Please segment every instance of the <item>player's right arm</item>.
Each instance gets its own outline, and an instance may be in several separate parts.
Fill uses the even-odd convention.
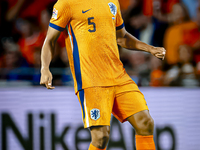
[[[54,87],[52,87],[52,75],[49,69],[49,67],[52,57],[56,42],[60,34],[66,27],[69,22],[70,22],[71,18],[71,11],[70,6],[66,0],[58,0],[54,6],[53,13],[52,17],[50,21],[49,27],[45,41],[43,45],[41,57],[41,77],[40,84],[46,85],[47,89],[54,89]]]
[[[53,89],[56,87],[52,87],[52,75],[49,69],[49,66],[52,59],[54,48],[55,50],[55,45],[58,38],[61,32],[51,27],[49,27],[46,38],[43,45],[41,55],[41,76],[40,83],[41,85],[45,85],[47,89]]]

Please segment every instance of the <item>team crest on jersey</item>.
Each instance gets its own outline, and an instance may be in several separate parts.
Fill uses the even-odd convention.
[[[115,16],[117,13],[117,8],[115,4],[111,2],[109,3],[108,4],[110,8],[111,13]]]
[[[53,12],[52,18],[57,19],[58,13],[58,9],[57,11],[54,7]]]
[[[90,112],[91,119],[96,120],[98,120],[100,117],[100,110],[98,109],[92,109]]]

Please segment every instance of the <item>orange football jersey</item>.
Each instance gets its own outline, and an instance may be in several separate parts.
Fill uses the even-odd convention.
[[[74,84],[76,92],[82,89],[98,86],[111,86],[125,83],[133,81],[131,79],[128,75],[123,67],[123,65],[119,58],[119,54],[118,49],[116,38],[116,30],[121,29],[124,27],[123,19],[122,19],[119,5],[118,0],[58,0],[54,7],[53,13],[52,17],[50,21],[50,27],[55,29],[61,31],[65,30],[66,37],[65,41],[70,64],[71,71],[74,79]]]

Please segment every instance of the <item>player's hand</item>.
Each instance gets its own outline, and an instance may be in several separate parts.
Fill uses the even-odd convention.
[[[158,58],[162,60],[164,60],[166,52],[166,50],[162,47],[151,47],[149,51],[151,54]]]
[[[47,89],[53,89],[56,87],[52,87],[52,75],[49,69],[41,69],[41,75],[40,84],[45,86]]]

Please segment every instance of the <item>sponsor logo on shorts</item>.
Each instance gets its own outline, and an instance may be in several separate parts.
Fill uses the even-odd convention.
[[[90,112],[91,119],[96,120],[98,120],[100,117],[100,110],[98,109],[92,109]]]
[[[56,19],[57,20],[58,13],[58,9],[57,11],[54,7],[53,12],[52,18]]]

